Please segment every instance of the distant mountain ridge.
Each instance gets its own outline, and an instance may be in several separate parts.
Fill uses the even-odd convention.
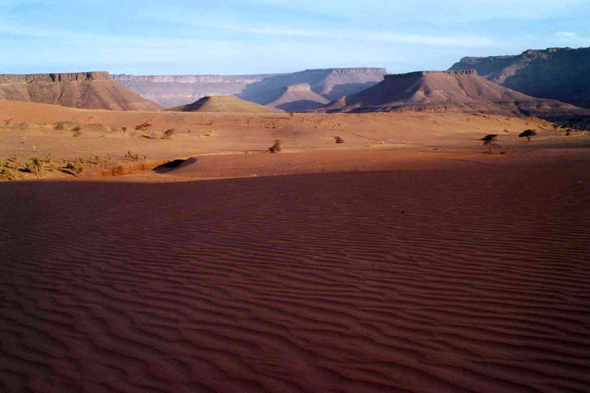
[[[327,112],[376,112],[399,111],[452,112],[465,113],[482,113],[504,115],[520,115],[549,117],[590,114],[590,111],[557,101],[534,98],[498,85],[480,76],[473,70],[460,70],[458,71],[424,71],[401,74],[386,75],[384,81],[368,89],[354,95],[341,98],[320,109]]]
[[[210,75],[183,75],[169,76],[163,75],[139,76],[123,74],[116,74],[111,76],[114,81],[142,96],[166,108],[176,107],[192,103],[204,97],[210,96],[233,95],[241,93],[247,85],[279,74],[240,75],[236,76]]]
[[[242,99],[264,105],[270,105],[285,93],[285,89],[291,86],[306,84],[310,86],[311,92],[322,97],[329,102],[340,98],[345,95],[355,94],[382,81],[387,72],[385,68],[330,68],[328,69],[315,69],[269,77],[247,86],[242,93],[236,96]],[[292,106],[297,106],[294,100]],[[282,100],[280,104],[286,104]],[[306,98],[301,101],[308,101]]]
[[[139,110],[150,111],[161,110],[160,106],[151,102],[135,93],[112,81],[108,72],[100,71],[96,72],[66,73],[31,74],[0,74],[0,99],[5,99],[19,101],[55,104],[70,107],[90,109],[121,110]]]
[[[113,80],[146,98],[167,108],[176,107],[192,103],[206,96],[235,95],[244,100],[264,105],[270,104],[281,96],[289,86],[304,83],[308,84],[312,92],[321,96],[328,102],[348,94],[353,94],[371,86],[381,81],[386,73],[385,68],[331,68],[327,69],[307,70],[293,73],[225,76],[215,75],[148,76],[118,75],[112,75]],[[292,106],[299,107],[299,103]],[[280,104],[285,104],[284,99]]]
[[[465,57],[453,65],[449,70],[461,70],[474,69],[482,76],[491,81],[512,89],[534,97],[559,100],[580,107],[590,108],[590,48],[550,48],[543,50],[527,50],[519,55],[509,56],[474,57]]]

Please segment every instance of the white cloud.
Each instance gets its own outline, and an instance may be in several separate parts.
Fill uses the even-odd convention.
[[[558,32],[554,35],[558,38],[572,38],[576,37],[577,34],[574,32]]]
[[[200,18],[189,15],[166,14],[162,13],[149,14],[150,18],[167,22],[180,23],[197,27],[201,27],[219,30],[230,31],[254,35],[301,38],[311,38],[333,40],[345,40],[359,42],[369,42],[389,44],[405,44],[456,47],[470,48],[475,47],[490,47],[499,45],[493,39],[475,35],[433,35],[409,34],[397,31],[379,31],[352,29],[332,29],[328,30],[312,29],[305,29],[289,26],[255,25],[237,24],[224,24],[200,22]]]

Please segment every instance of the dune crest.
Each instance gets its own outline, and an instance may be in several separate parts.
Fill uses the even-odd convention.
[[[193,103],[170,109],[167,111],[188,112],[202,112],[225,113],[254,113],[277,112],[278,110],[242,100],[234,96],[214,96],[212,97],[204,97]]]

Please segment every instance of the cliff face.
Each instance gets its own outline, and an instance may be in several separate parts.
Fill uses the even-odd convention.
[[[21,84],[36,82],[55,83],[70,81],[74,82],[93,81],[106,81],[110,80],[109,72],[98,72],[68,73],[35,74],[25,74],[21,75],[15,74],[6,74],[0,75],[0,85]]]
[[[451,67],[450,70],[459,70],[474,69],[482,76],[491,81],[512,89],[534,97],[560,100],[576,106],[590,108],[590,80],[588,76],[590,72],[590,48],[573,49],[569,48],[551,48],[544,50],[528,50],[519,55],[513,56],[465,57]]]
[[[128,90],[122,86],[112,81],[108,72],[85,72],[81,73],[63,73],[16,75],[10,74],[0,75],[0,99],[5,99],[19,101],[55,104],[71,107],[90,109],[121,110],[144,110],[149,111],[162,109],[161,107]]]
[[[278,99],[288,86],[303,83],[310,85],[312,91],[328,100],[332,100],[347,94],[353,94],[371,86],[381,81],[386,73],[384,68],[338,68],[334,69],[318,69],[286,74],[264,74],[258,75],[224,76],[207,75],[151,76],[113,75],[111,79],[148,99],[168,108],[185,105],[207,96],[235,95],[244,100],[266,105]]]

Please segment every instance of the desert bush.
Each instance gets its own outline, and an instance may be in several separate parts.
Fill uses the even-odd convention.
[[[21,164],[20,159],[21,158],[17,155],[15,155],[11,160],[12,164],[12,168],[17,171],[18,171],[19,168]]]
[[[82,134],[81,132],[81,128],[80,126],[76,126],[71,130],[74,132],[73,135],[75,137],[77,137],[81,135]]]
[[[140,131],[146,131],[148,128],[152,126],[149,122],[145,122],[145,123],[140,124],[135,127],[135,130]]]
[[[281,140],[275,140],[274,144],[270,147],[269,148],[269,152],[272,153],[276,153],[281,152]]]
[[[139,159],[138,153],[134,154],[129,150],[125,156],[126,159],[129,159],[134,161],[138,161]]]
[[[527,142],[530,142],[531,138],[532,137],[537,135],[536,131],[532,129],[528,129],[519,134],[519,137],[525,137],[527,138]]]
[[[122,130],[124,133],[127,132],[127,127],[122,127]]]
[[[175,133],[175,129],[169,129],[165,131],[162,136],[161,139],[171,139],[171,138]]]
[[[18,179],[17,178],[17,172],[13,169],[6,166],[2,166],[1,168],[0,166],[0,180],[6,180],[10,181]]]
[[[24,170],[38,177],[41,175],[43,167],[43,161],[37,157],[33,157],[30,162],[26,162]]]
[[[65,168],[71,172],[69,173],[75,174],[73,175],[77,176],[83,173],[85,169],[85,164],[83,159],[79,158],[78,160],[71,161],[67,161]]]
[[[340,136],[335,136],[334,139],[335,137],[335,141],[337,144],[344,143],[344,139]]]

